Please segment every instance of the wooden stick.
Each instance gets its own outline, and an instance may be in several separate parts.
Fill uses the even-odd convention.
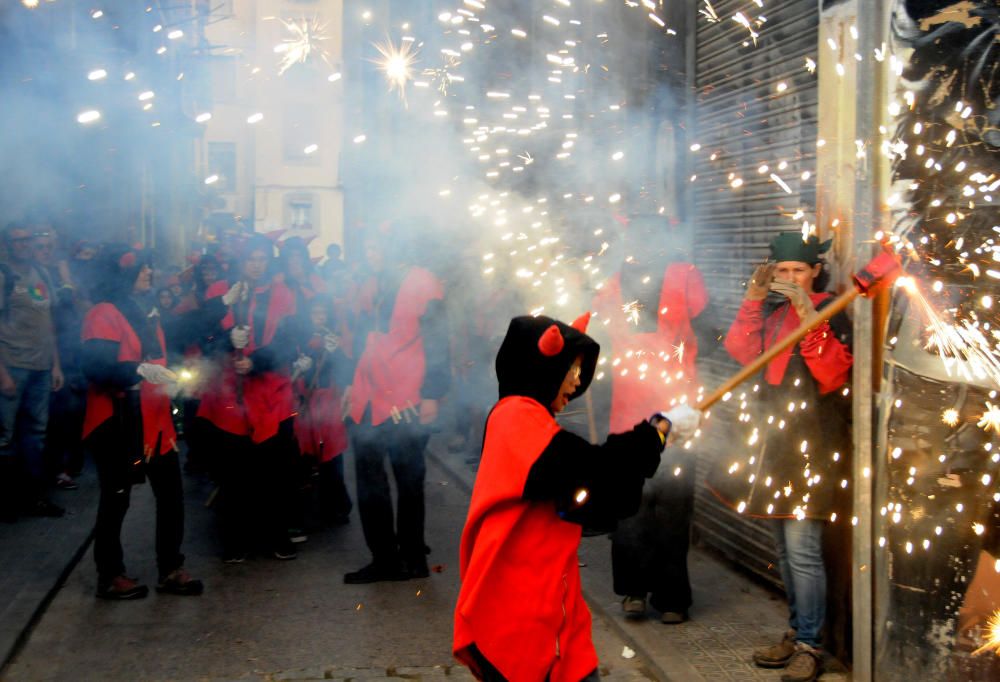
[[[803,322],[794,332],[783,338],[753,361],[731,377],[711,394],[697,405],[697,409],[703,411],[712,406],[739,385],[758,372],[773,359],[787,349],[800,341],[810,331],[818,325],[845,309],[861,293],[853,288],[838,297],[830,304]]]

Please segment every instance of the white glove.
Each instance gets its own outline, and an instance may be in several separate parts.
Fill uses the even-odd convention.
[[[149,383],[159,385],[173,383],[177,382],[177,375],[172,371],[163,366],[151,363],[140,363],[137,368],[137,374]]]
[[[313,365],[312,359],[306,355],[299,355],[292,365],[293,373],[297,375],[301,375],[308,371]]]
[[[230,287],[230,288],[222,297],[223,303],[227,306],[231,306],[238,302],[247,298],[247,287],[246,283],[242,281],[238,281]]]
[[[232,328],[230,332],[230,339],[232,344],[235,349],[240,350],[244,349],[249,345],[250,337],[250,330],[248,326],[244,325],[240,325]]]
[[[664,413],[660,413],[671,422],[671,429],[669,435],[674,439],[685,440],[692,437],[697,429],[699,428],[702,416],[701,412],[686,404],[681,404]]]
[[[340,337],[333,333],[329,333],[323,336],[324,349],[329,353],[336,351],[340,343]]]

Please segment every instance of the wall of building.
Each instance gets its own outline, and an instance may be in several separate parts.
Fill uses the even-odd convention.
[[[342,81],[331,75],[340,73],[342,60],[342,0],[233,0],[222,3],[206,23],[205,36],[211,47],[212,118],[207,124],[202,158],[205,178],[217,174],[219,178],[208,190],[216,195],[214,211],[237,215],[246,226],[262,233],[281,229],[309,240],[313,255],[321,255],[329,243],[343,243],[343,194],[339,173],[343,120]],[[294,50],[296,33],[289,25],[308,27],[312,51],[305,60],[284,67],[283,58]],[[259,121],[249,122],[254,115],[263,115]],[[279,51],[288,44],[290,51]]]

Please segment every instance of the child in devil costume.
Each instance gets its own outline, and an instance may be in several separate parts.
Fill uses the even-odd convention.
[[[593,379],[600,346],[584,333],[589,315],[569,326],[547,317],[519,317],[512,320],[496,359],[500,398],[487,420],[482,458],[461,543],[460,568],[462,584],[455,615],[454,653],[479,679],[566,682],[597,679],[597,655],[591,640],[591,618],[581,592],[577,553],[583,525],[601,524],[636,513],[644,480],[655,473],[666,438],[689,437],[698,426],[700,415],[686,404],[636,425],[631,431],[611,435],[603,445],[593,445],[560,427],[554,417],[573,399],[583,394]]]

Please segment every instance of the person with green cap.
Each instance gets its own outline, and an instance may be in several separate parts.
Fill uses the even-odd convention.
[[[745,452],[719,458],[709,476],[709,487],[721,501],[741,514],[768,520],[774,537],[778,564],[788,599],[790,628],[780,643],[755,650],[753,660],[760,667],[785,668],[782,682],[807,682],[817,678],[821,670],[820,642],[826,607],[826,572],[823,559],[823,536],[826,526],[838,518],[840,492],[847,484],[850,404],[846,387],[853,362],[850,347],[850,323],[842,312],[812,329],[800,342],[777,356],[764,368],[762,380],[742,409],[750,431]],[[828,279],[821,256],[830,249],[831,242],[792,231],[775,236],[770,245],[771,259],[756,269],[747,285],[744,300],[724,340],[725,349],[745,366],[799,327],[801,322],[833,301],[833,296],[824,290]]]

